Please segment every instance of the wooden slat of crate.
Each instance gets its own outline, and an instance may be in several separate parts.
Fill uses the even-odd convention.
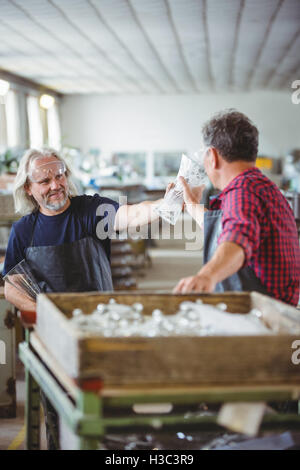
[[[215,397],[236,396],[244,396],[249,394],[253,396],[265,394],[271,396],[278,397],[280,395],[286,400],[290,399],[297,400],[300,398],[300,383],[297,384],[263,385],[248,385],[222,386],[218,385],[207,387],[197,384],[193,384],[188,386],[178,385],[153,384],[150,388],[148,384],[126,385],[115,387],[108,387],[104,385],[101,391],[101,396],[105,398],[125,398],[135,396],[143,400],[147,396],[149,400],[153,400],[157,397],[167,396],[178,395],[186,396],[187,394],[192,395],[198,394],[208,400],[213,401]],[[73,399],[77,398],[77,383],[69,377],[61,366],[48,351],[36,334],[33,331],[30,336],[30,343],[43,361],[56,376],[62,386],[66,389]]]
[[[56,377],[61,384],[68,392],[74,400],[77,398],[76,391],[76,384],[65,372],[61,367],[59,363],[54,359],[52,354],[49,354],[47,349],[36,334],[33,331],[30,336],[30,343],[31,345],[42,360],[51,371],[55,373]]]
[[[291,361],[292,350],[291,345],[300,335],[300,327],[299,314],[296,309],[258,294],[237,293],[192,295],[144,294],[88,293],[90,294],[52,294],[39,296],[38,307],[37,333],[48,349],[62,366],[69,376],[76,378],[101,377],[106,385],[149,384],[181,384],[190,385],[195,384],[212,385],[300,383],[300,368]],[[182,300],[193,300],[200,298],[207,303],[215,304],[221,302],[226,302],[231,312],[245,313],[255,306],[263,311],[266,322],[279,333],[269,336],[245,336],[141,338],[102,338],[77,332],[70,327],[67,319],[75,307],[80,307],[88,314],[95,309],[98,303],[105,303],[112,297],[121,303],[130,304],[138,301],[144,303],[146,315],[151,313],[154,308],[160,308],[167,314],[174,313]]]

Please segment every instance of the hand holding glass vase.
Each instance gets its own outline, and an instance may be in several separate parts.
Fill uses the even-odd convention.
[[[156,210],[159,216],[174,226],[181,213],[184,201],[183,194],[183,186],[180,180],[180,176],[184,177],[185,181],[192,187],[196,187],[207,183],[207,176],[204,168],[203,161],[206,149],[204,148],[194,154],[193,158],[182,154],[181,164],[173,187],[167,192],[163,200]]]

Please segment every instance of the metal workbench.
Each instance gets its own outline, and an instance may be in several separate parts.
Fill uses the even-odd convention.
[[[61,420],[76,437],[75,449],[101,449],[101,439],[108,433],[121,433],[143,431],[168,431],[176,429],[180,424],[180,430],[223,430],[216,422],[218,416],[192,416],[187,419],[185,413],[152,416],[146,415],[141,416],[125,414],[133,404],[158,403],[171,403],[175,405],[195,405],[201,403],[250,402],[281,402],[289,400],[298,401],[298,413],[285,414],[277,413],[265,414],[261,428],[281,430],[300,429],[300,384],[291,385],[265,386],[221,387],[205,388],[196,386],[177,388],[164,388],[150,389],[145,387],[140,389],[107,389],[101,384],[82,383],[78,384],[68,377],[43,346],[33,331],[26,330],[26,341],[19,345],[19,356],[25,367],[26,377],[26,449],[40,449],[40,388],[44,392],[58,413]],[[115,410],[111,418],[105,410]],[[119,414],[116,410],[122,410]]]

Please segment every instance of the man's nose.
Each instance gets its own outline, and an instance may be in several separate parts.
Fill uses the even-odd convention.
[[[50,189],[52,190],[59,189],[60,187],[60,183],[54,178],[52,178],[50,184]]]

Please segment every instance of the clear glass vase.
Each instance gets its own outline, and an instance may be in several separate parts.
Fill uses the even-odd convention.
[[[33,275],[29,266],[25,260],[23,259],[3,277],[4,281],[9,283],[30,299],[35,301],[38,294],[42,292],[36,280]]]
[[[183,176],[188,184],[192,187],[200,186],[207,183],[207,176],[203,164],[203,159],[202,157],[204,150],[195,154],[195,159],[182,154],[181,164],[175,181],[175,186],[167,193],[159,206],[155,209],[161,218],[174,225],[178,219],[182,210],[184,201],[183,194],[183,186],[179,179],[180,176]]]

